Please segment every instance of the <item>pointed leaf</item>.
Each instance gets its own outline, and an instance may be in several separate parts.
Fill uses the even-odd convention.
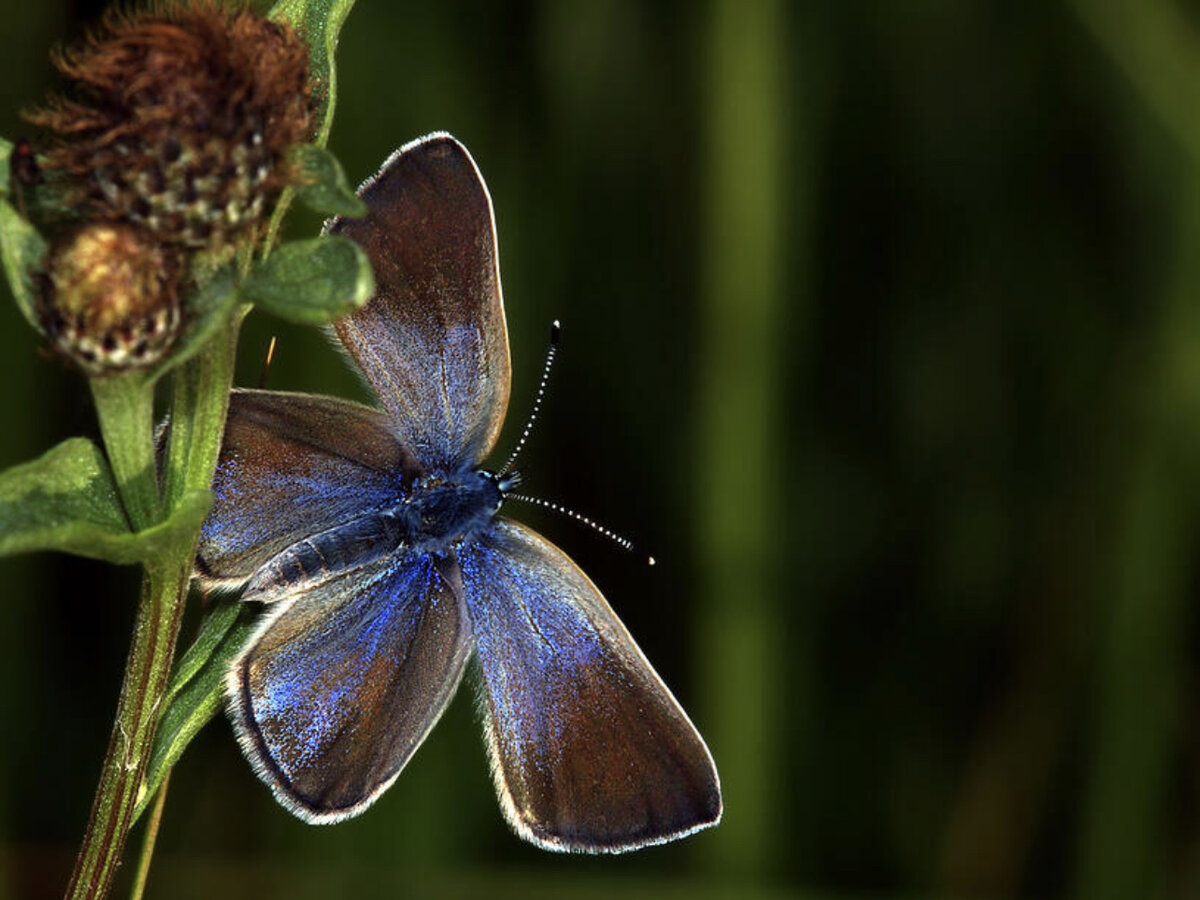
[[[338,37],[341,27],[354,4],[354,0],[278,0],[267,15],[271,19],[288,23],[304,36],[309,45],[309,80],[312,90],[315,126],[311,143],[322,148],[326,144],[333,119],[336,95],[336,71],[334,60]],[[268,227],[266,244],[268,248],[274,245],[283,218],[290,204],[294,189],[286,189],[273,211]]]
[[[193,643],[177,661],[168,687],[161,702],[168,706],[177,693],[198,674],[235,624],[243,607],[235,597],[228,597],[215,604],[204,620]]]
[[[134,562],[154,558],[166,553],[181,542],[191,543],[194,539],[212,506],[213,496],[209,489],[193,491],[183,495],[178,505],[166,520],[146,530],[129,535],[126,547],[118,549],[116,554],[103,557],[112,562],[120,563],[125,561]]]
[[[139,791],[134,817],[138,818],[152,800],[162,781],[195,736],[218,712],[223,705],[225,673],[232,659],[242,648],[256,626],[255,608],[233,600],[219,604],[207,618],[195,642],[180,661],[167,692],[165,710],[157,726],[152,753]]]
[[[288,23],[304,36],[310,47],[310,79],[312,86],[317,127],[314,143],[323,146],[327,139],[333,117],[336,93],[336,71],[334,59],[340,29],[354,4],[354,0],[278,0],[267,15],[271,19]]]
[[[47,244],[35,228],[28,222],[7,202],[0,200],[0,260],[13,296],[23,316],[39,334],[45,334],[36,314],[36,298],[35,275],[39,269],[46,254]],[[7,171],[8,161],[6,156],[0,163],[0,167]]]
[[[37,459],[0,473],[0,556],[39,550],[56,550],[122,564],[131,564],[159,554],[179,540],[191,539],[211,507],[211,492],[199,490],[187,496],[167,520],[138,534],[129,530],[109,465],[99,448],[84,438],[71,438]]]
[[[10,186],[10,171],[11,167],[10,160],[12,150],[14,145],[9,141],[0,137],[0,197],[4,197],[9,194]]]
[[[340,236],[325,236],[313,239],[281,244],[265,262],[255,267],[242,285],[244,297],[263,309],[283,318],[303,324],[325,324],[363,305],[374,293],[374,281],[369,261],[364,251],[352,241]]]
[[[303,173],[303,185],[296,188],[296,199],[315,212],[328,216],[363,217],[367,212],[366,206],[349,184],[339,161],[326,149],[303,143],[293,148],[292,157]]]
[[[121,505],[112,472],[101,450],[86,438],[72,438],[55,447],[36,460],[13,467],[0,474],[0,556],[40,549],[60,549],[79,553],[94,540],[123,539],[131,533]]]

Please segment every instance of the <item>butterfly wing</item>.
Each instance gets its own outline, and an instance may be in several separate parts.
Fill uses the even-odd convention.
[[[458,550],[463,590],[473,626],[483,685],[482,703],[494,777],[507,820],[520,835],[546,849],[617,853],[680,837],[718,822],[722,810],[717,772],[702,738],[593,584],[565,554],[536,533],[512,521],[500,517],[479,540]]]
[[[328,231],[349,236],[363,247],[372,262],[377,293],[366,306],[335,323],[336,332],[391,416],[391,426],[403,445],[430,468],[454,470],[465,464],[479,464],[494,446],[506,410],[510,383],[510,364],[500,284],[493,212],[486,187],[468,151],[448,134],[434,134],[404,146],[358,192],[370,211],[364,219],[334,219]]]
[[[451,588],[430,559],[392,557],[364,566],[316,576],[300,593],[273,606],[226,676],[230,713],[242,748],[258,774],[285,807],[309,823],[333,822],[358,814],[393,782],[453,696],[470,651],[470,630],[459,592]]]
[[[419,471],[415,463],[387,429],[387,417],[377,410],[333,398],[291,393],[237,390],[231,396],[223,445],[214,480],[215,503],[202,529],[196,568],[202,583],[209,586],[240,583],[281,550],[312,534],[327,530],[370,509],[397,502],[402,490],[402,479]]]

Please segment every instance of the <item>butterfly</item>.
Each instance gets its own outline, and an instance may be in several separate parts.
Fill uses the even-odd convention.
[[[368,304],[333,325],[337,338],[381,403],[381,409],[323,396],[255,390],[234,390],[214,484],[215,504],[202,530],[196,573],[203,586],[243,587],[242,600],[263,603],[265,614],[226,674],[227,708],[245,757],[283,806],[308,823],[336,822],[359,814],[392,784],[448,705],[473,654],[491,770],[504,816],[517,835],[551,851],[619,852],[671,840],[717,823],[723,807],[717,771],[700,735],[592,582],[562,551],[532,529],[497,513],[516,477],[480,468],[498,439],[510,391],[510,366],[491,199],[468,150],[448,134],[436,133],[401,147],[358,192],[370,211],[362,220],[334,219],[326,230],[360,243],[371,260],[378,288]]]

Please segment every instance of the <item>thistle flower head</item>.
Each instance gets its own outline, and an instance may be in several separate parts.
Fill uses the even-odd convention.
[[[311,129],[306,45],[291,29],[244,11],[230,11],[205,2],[147,11],[110,13],[82,45],[59,53],[54,62],[70,83],[70,95],[27,117],[58,135],[58,143],[44,158],[48,172],[63,179],[70,199],[92,219],[135,224],[162,242],[196,250],[217,250],[256,237],[279,192],[295,177],[284,155],[290,145],[307,139]]]
[[[48,184],[65,209],[48,257],[36,314],[57,348],[93,375],[153,365],[171,346],[189,312],[179,303],[198,274],[259,239],[282,190],[302,174],[288,158],[288,148],[309,138],[312,130],[307,44],[291,29],[241,9],[223,8],[215,0],[175,1],[145,11],[110,12],[81,44],[58,53],[53,62],[68,81],[67,93],[26,118],[53,133],[56,140],[41,160]],[[205,265],[192,264],[194,254],[204,254]]]

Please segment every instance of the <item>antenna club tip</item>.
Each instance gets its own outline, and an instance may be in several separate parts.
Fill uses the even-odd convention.
[[[550,333],[550,339],[553,345],[559,342],[561,335],[561,325],[560,320],[556,319],[552,321]]]
[[[656,566],[657,562],[654,556],[647,556],[647,562],[648,566]]]

